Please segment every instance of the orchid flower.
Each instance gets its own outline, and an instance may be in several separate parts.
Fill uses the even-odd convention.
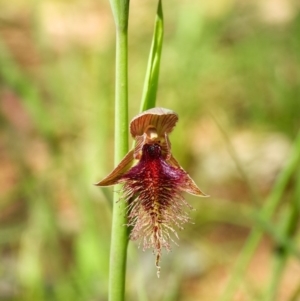
[[[173,238],[178,236],[175,228],[182,229],[182,225],[189,221],[189,217],[185,210],[193,208],[187,203],[183,196],[183,192],[203,197],[207,196],[198,187],[189,175],[179,164],[173,156],[171,152],[171,145],[169,136],[178,120],[178,115],[173,111],[163,108],[153,108],[142,113],[133,118],[130,124],[130,132],[135,142],[135,147],[130,151],[113,171],[105,178],[95,185],[102,186],[108,186],[123,183],[121,198],[128,203],[128,226],[132,227],[130,235],[130,239],[140,241],[143,245],[143,249],[152,248],[156,258],[155,264],[156,264],[158,278],[160,273],[160,260],[163,247],[169,252],[171,248],[170,243],[172,241],[176,244]]]

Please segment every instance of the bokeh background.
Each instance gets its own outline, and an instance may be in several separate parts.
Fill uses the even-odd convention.
[[[295,159],[300,151],[299,142],[295,145],[300,123],[300,5],[298,0],[248,0],[184,1],[164,1],[165,34],[157,105],[171,109],[179,114],[180,120],[171,137],[174,156],[211,198],[186,197],[195,210],[191,212],[193,222],[180,231],[179,247],[174,246],[171,253],[163,255],[161,278],[157,279],[153,256],[150,250],[142,252],[136,243],[129,243],[126,300],[185,300],[221,300],[229,280],[235,273],[235,264],[251,231],[256,228],[265,232],[257,248],[250,252],[250,264],[240,277],[241,283],[230,300],[266,300],[275,278],[279,301],[300,301],[300,263],[295,250],[299,250],[300,174],[299,161]],[[0,0],[0,287],[0,300],[107,301],[108,269],[112,195],[113,189],[92,186],[113,168],[114,84],[114,24],[108,1],[100,0]],[[131,1],[129,28],[129,112],[131,118],[138,113],[153,29],[156,1]],[[278,197],[279,201],[265,228],[258,220],[260,210],[272,196]],[[278,244],[275,233],[283,233],[290,246]],[[278,185],[288,165],[291,172],[279,190]],[[283,265],[276,269],[276,261]]]

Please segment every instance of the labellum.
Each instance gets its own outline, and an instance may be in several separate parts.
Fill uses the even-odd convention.
[[[170,110],[162,108],[153,108],[142,113],[133,118],[130,124],[130,132],[136,143],[134,149],[129,152],[115,169],[105,178],[95,185],[102,186],[108,186],[120,183],[124,184],[122,190],[122,199],[128,203],[128,226],[132,226],[130,237],[131,240],[139,240],[143,245],[143,249],[152,248],[156,258],[155,264],[156,264],[158,278],[160,273],[160,268],[159,264],[163,247],[168,251],[171,249],[170,243],[173,241],[176,245],[172,237],[179,238],[175,228],[182,229],[182,225],[190,220],[185,209],[193,209],[185,200],[183,196],[183,191],[198,196],[206,196],[197,186],[188,174],[179,164],[172,155],[171,150],[171,144],[168,136],[172,131],[178,119],[177,114]],[[132,166],[135,160],[137,160],[136,164]]]

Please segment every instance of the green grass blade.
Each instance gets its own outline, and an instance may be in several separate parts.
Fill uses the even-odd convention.
[[[273,268],[270,274],[270,281],[266,291],[265,297],[265,301],[270,301],[277,300],[277,296],[280,285],[280,281],[282,280],[283,274],[285,270],[287,259],[291,252],[291,250],[285,246],[279,244],[276,249],[274,253],[273,264]],[[297,174],[296,188],[293,196],[289,203],[289,207],[282,219],[281,228],[280,226],[279,230],[283,236],[287,237],[293,237],[297,236],[297,228],[300,215],[300,211],[298,206],[300,197],[300,168]]]
[[[280,286],[280,282],[283,276],[289,254],[289,249],[282,245],[278,245],[274,252],[273,265],[270,274],[270,278],[268,286],[266,290],[265,301],[272,301],[277,300],[277,296]],[[294,210],[294,204],[292,204],[290,209],[289,207],[287,211],[282,219],[282,224],[279,230],[282,234],[288,237],[294,236],[297,225],[298,219],[299,217],[296,210]]]
[[[300,132],[299,132],[292,149],[291,154],[285,168],[280,174],[268,198],[267,199],[265,204],[261,211],[262,217],[267,220],[271,218],[274,212],[280,201],[288,183],[291,177],[295,171],[299,163],[300,159]],[[233,295],[238,284],[241,279],[243,279],[243,275],[247,266],[255,251],[259,242],[262,237],[263,233],[259,227],[255,227],[252,231],[244,246],[233,270],[232,276],[230,278],[226,288],[220,299],[222,301],[228,301],[233,299]]]
[[[161,0],[159,0],[158,4],[156,17],[154,31],[151,48],[149,56],[146,75],[144,83],[143,93],[142,97],[140,110],[144,111],[153,107],[155,107],[156,101],[156,97],[158,84],[160,63],[162,50],[163,40],[164,26],[163,17],[163,13]]]
[[[292,255],[300,259],[300,250],[297,246],[296,244],[291,237],[287,236],[280,226],[277,226],[269,220],[265,218],[262,214],[257,214],[255,211],[254,216],[254,221],[256,222],[256,226],[263,232],[270,236],[272,239],[274,244],[278,245]],[[297,214],[297,210],[293,210],[293,214]]]

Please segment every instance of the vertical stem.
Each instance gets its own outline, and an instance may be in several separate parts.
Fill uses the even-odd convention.
[[[128,70],[127,61],[127,32],[118,29],[116,37],[116,71],[115,94],[116,92],[115,101],[115,163],[115,167],[121,161],[128,151],[128,78],[127,74]]]
[[[116,27],[116,63],[115,102],[115,166],[119,163],[128,151],[128,66],[127,33],[128,15],[129,1],[117,1],[111,0],[111,4],[115,19]],[[119,199],[119,195],[115,193],[114,198],[112,224],[111,244],[110,255],[109,282],[109,301],[124,301],[126,264],[128,237],[126,224],[127,222],[126,213],[126,202],[117,202]],[[120,186],[115,189],[121,190]]]

